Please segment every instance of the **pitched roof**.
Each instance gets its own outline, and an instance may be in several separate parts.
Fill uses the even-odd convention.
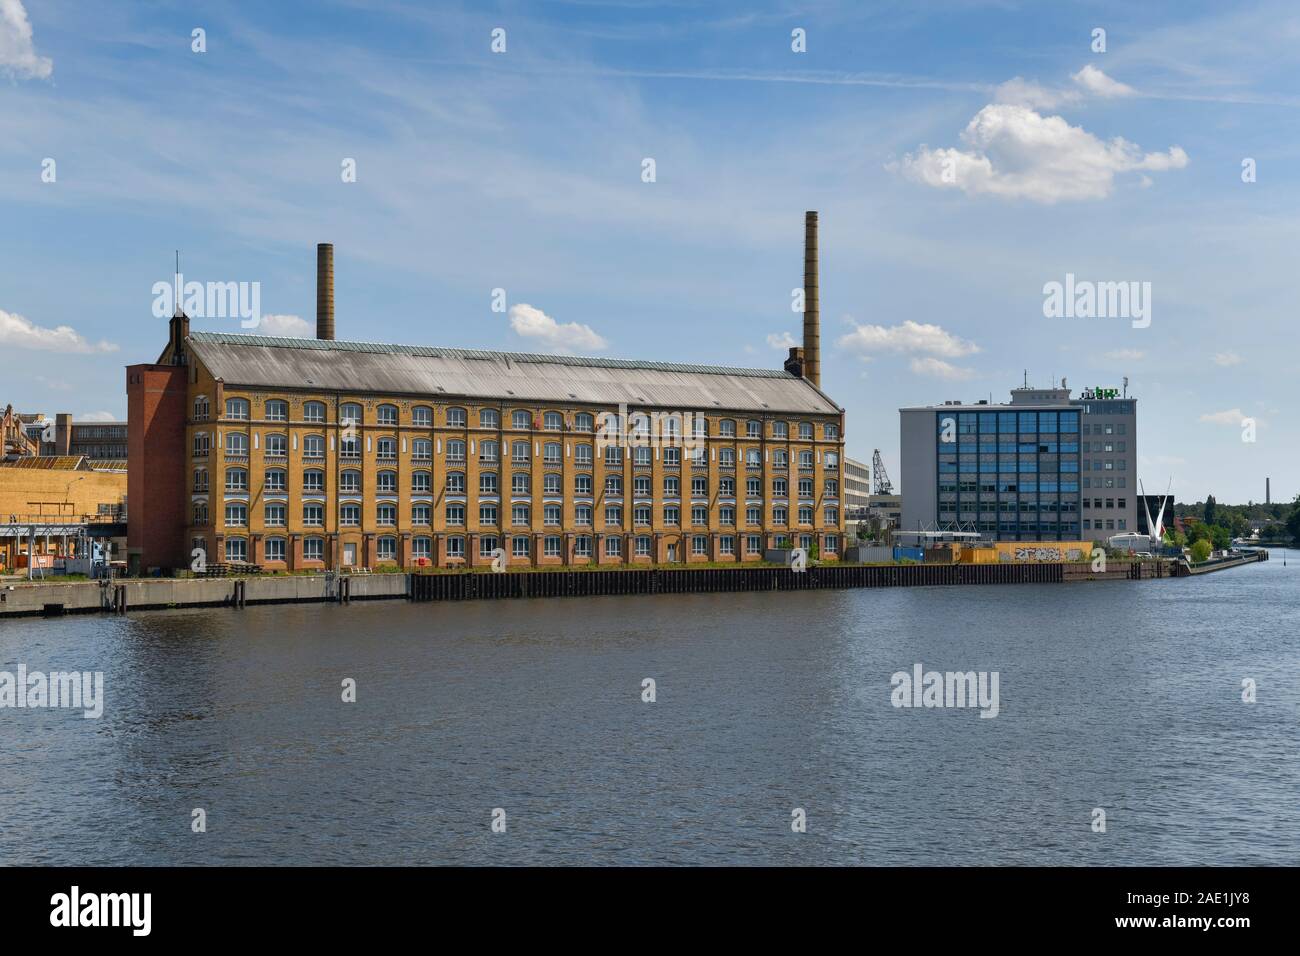
[[[191,332],[188,346],[213,376],[228,384],[267,388],[418,395],[438,397],[566,404],[620,405],[699,411],[715,408],[742,411],[834,414],[840,411],[832,400],[809,382],[782,371],[657,362],[293,338],[213,332]]]

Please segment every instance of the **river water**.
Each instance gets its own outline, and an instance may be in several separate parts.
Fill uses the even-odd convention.
[[[0,709],[0,864],[1300,864],[1300,553],[1274,548],[1272,561],[1190,580],[500,601],[438,605],[393,602],[190,610],[0,622],[0,669],[103,671],[105,712],[98,720],[67,709]],[[990,720],[973,708],[902,708],[891,704],[891,674],[923,670],[998,672],[998,714]],[[207,832],[193,833],[194,809],[204,810]],[[1242,702],[1245,679],[1255,681],[1256,702]],[[355,680],[355,703],[342,700],[346,679]],[[654,680],[654,702],[642,700],[645,679]]]

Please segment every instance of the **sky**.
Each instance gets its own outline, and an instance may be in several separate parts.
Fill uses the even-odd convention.
[[[874,1],[785,3],[550,0],[434,4],[352,0],[203,3],[0,0],[0,375],[17,410],[124,419],[126,364],[155,361],[167,338],[156,285],[174,282],[176,250],[186,282],[240,283],[257,292],[257,327],[240,316],[194,316],[194,329],[313,335],[316,242],[335,243],[337,338],[777,368],[799,336],[804,210],[819,210],[823,389],[845,408],[848,454],[868,461],[877,447],[898,483],[898,407],[956,399],[1005,401],[1015,385],[1123,388],[1138,400],[1138,470],[1152,493],[1171,481],[1178,500],[1263,501],[1266,475],[1276,502],[1300,493],[1300,439],[1292,316],[1300,191],[1300,8],[1292,3]],[[1068,289],[1077,308],[1049,315],[1052,283]],[[1073,299],[1101,287],[1100,309]]]

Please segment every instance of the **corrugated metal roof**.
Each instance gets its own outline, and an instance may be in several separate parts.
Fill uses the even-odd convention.
[[[82,456],[26,456],[15,459],[0,461],[0,467],[42,470],[84,470]]]
[[[837,406],[816,387],[783,371],[612,359],[293,338],[213,332],[193,332],[188,339],[192,350],[214,376],[231,385],[361,393],[382,393],[565,404],[619,405],[702,411],[714,408],[756,412],[837,413]]]

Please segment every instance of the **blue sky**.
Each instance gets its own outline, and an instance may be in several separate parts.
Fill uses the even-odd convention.
[[[166,324],[152,315],[153,283],[170,280],[176,247],[187,280],[260,283],[263,330],[295,332],[314,320],[315,242],[335,242],[338,338],[779,367],[787,336],[800,333],[790,294],[802,281],[803,210],[820,210],[824,388],[847,408],[849,454],[865,459],[878,446],[897,478],[898,407],[953,398],[1002,400],[1028,369],[1031,384],[1118,386],[1126,374],[1139,403],[1140,472],[1150,487],[1173,479],[1179,499],[1262,500],[1266,474],[1279,501],[1300,492],[1292,321],[1300,150],[1300,13],[1293,4],[925,2],[726,3],[568,2],[437,4],[387,2],[157,3],[0,0],[0,370],[19,409],[125,416],[124,365],[157,358]],[[1151,320],[1044,317],[1044,285],[1069,274],[1094,282],[1151,282]],[[239,320],[210,318],[194,327],[238,331]],[[490,50],[493,29],[505,29],[505,53]],[[192,52],[193,29],[206,31],[206,53]],[[791,50],[794,29],[806,31],[806,53]],[[1256,182],[1241,181],[1245,158],[1256,161]],[[343,182],[343,160],[356,160],[356,182]],[[496,288],[504,289],[508,312],[491,310]],[[643,159],[655,159],[655,182],[643,182]],[[42,182],[43,160],[54,159],[55,182]],[[1106,52],[1093,51],[1095,28],[1105,29]],[[1242,419],[1254,420],[1254,441],[1243,441]]]

